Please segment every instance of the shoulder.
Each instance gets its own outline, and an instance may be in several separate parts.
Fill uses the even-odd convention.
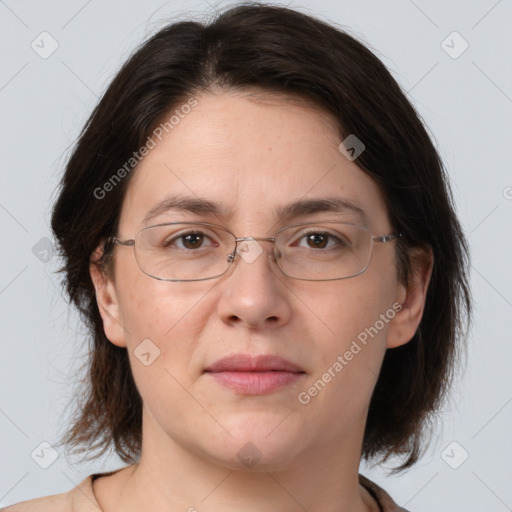
[[[382,512],[409,512],[403,508],[398,506],[393,500],[389,494],[375,483],[359,473],[359,482],[372,496],[377,502]]]
[[[93,481],[99,477],[116,476],[120,477],[134,470],[135,466],[131,465],[115,470],[102,473],[97,473],[90,475],[84,479],[76,486],[69,491],[59,494],[28,500],[0,509],[0,512],[101,512],[101,508],[96,498],[93,488]]]
[[[5,508],[0,509],[0,512],[97,512],[101,510],[94,496],[92,488],[92,482],[93,474],[86,478],[78,485],[69,491],[59,494],[32,499],[14,504]]]
[[[37,498],[25,501],[0,509],[0,512],[68,512],[72,511],[72,503],[68,493],[59,494],[45,497]]]

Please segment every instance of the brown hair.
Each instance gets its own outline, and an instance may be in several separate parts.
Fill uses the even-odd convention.
[[[98,190],[141,148],[165,115],[194,95],[220,88],[227,91],[253,89],[305,99],[330,112],[339,121],[340,141],[354,133],[367,147],[355,162],[377,182],[384,194],[393,228],[406,235],[397,241],[398,272],[405,283],[411,270],[411,249],[431,246],[435,261],[422,320],[414,337],[405,346],[387,350],[370,405],[362,449],[363,458],[384,460],[391,455],[405,456],[399,471],[416,462],[424,446],[426,427],[444,398],[451,382],[458,348],[471,308],[468,280],[468,249],[453,206],[444,167],[422,122],[389,71],[371,51],[348,33],[307,15],[284,7],[247,3],[226,10],[209,23],[183,21],[168,25],[144,43],[122,67],[93,111],[81,133],[66,167],[51,223],[65,262],[66,288],[70,298],[82,314],[93,337],[92,353],[75,417],[62,441],[79,453],[88,452],[87,461],[104,453],[111,445],[124,462],[135,462],[140,455],[142,436],[142,402],[132,376],[127,351],[112,344],[105,336],[89,272],[89,257],[102,241],[116,233],[122,202],[132,172],[110,188],[106,199],[98,198]]]

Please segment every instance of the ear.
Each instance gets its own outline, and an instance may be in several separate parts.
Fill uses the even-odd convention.
[[[387,343],[387,348],[393,348],[404,345],[413,338],[422,319],[428,287],[432,272],[434,261],[433,250],[429,247],[424,249],[414,249],[411,255],[411,275],[408,276],[408,285],[400,284],[396,300],[402,307],[389,324]]]
[[[106,337],[115,345],[122,347],[126,347],[126,334],[122,324],[118,299],[115,284],[112,276],[107,275],[107,271],[101,267],[100,260],[103,253],[103,243],[91,255],[89,268],[90,274],[95,290],[96,300],[103,323],[103,327]]]

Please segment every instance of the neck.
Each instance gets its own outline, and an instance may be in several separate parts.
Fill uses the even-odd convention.
[[[265,510],[278,510],[282,512],[296,512],[304,509],[310,512],[366,512],[378,509],[370,496],[358,483],[358,473],[364,421],[354,425],[352,431],[337,441],[327,433],[324,440],[313,447],[283,461],[245,467],[240,461],[221,461],[198,449],[193,450],[178,443],[163,431],[149,414],[144,409],[142,456],[123,484],[118,497],[116,510],[127,512],[143,510],[158,512],[180,511],[197,512],[222,510],[226,512],[243,510],[249,512]]]

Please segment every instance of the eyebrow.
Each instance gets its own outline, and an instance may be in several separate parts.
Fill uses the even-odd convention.
[[[286,221],[296,217],[326,212],[342,213],[344,214],[349,213],[354,214],[362,221],[366,224],[366,215],[364,210],[354,201],[346,198],[336,197],[328,197],[324,198],[303,198],[281,206],[274,209],[274,218],[281,220]],[[150,209],[144,217],[143,224],[146,225],[151,220],[161,214],[171,212],[190,213],[200,215],[209,215],[221,218],[226,218],[230,217],[231,213],[224,205],[202,198],[176,195],[167,196],[167,197]]]

